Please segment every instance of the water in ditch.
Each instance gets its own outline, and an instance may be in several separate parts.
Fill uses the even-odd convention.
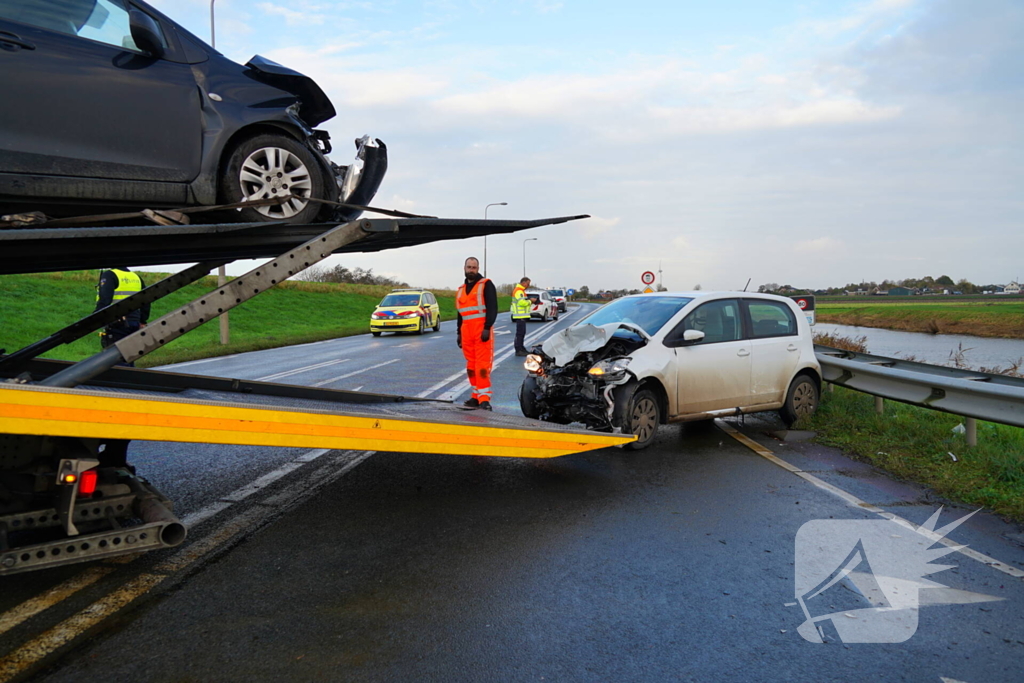
[[[1024,340],[980,337],[965,335],[930,334],[890,330],[866,327],[818,323],[811,330],[816,333],[826,333],[852,337],[866,337],[868,351],[873,354],[898,358],[912,358],[916,361],[940,365],[952,365],[955,356],[962,351],[963,360],[969,367],[1006,368],[1024,358]]]

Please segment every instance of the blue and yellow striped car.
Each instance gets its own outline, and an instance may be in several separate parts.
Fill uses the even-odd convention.
[[[441,323],[439,307],[436,298],[431,292],[419,289],[397,289],[389,293],[380,303],[371,315],[370,326],[371,334],[376,337],[385,332],[412,332],[421,335],[428,327],[439,332]]]

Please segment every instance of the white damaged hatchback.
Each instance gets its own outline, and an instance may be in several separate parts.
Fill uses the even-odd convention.
[[[788,425],[817,409],[822,374],[813,349],[812,334],[806,318],[794,302],[784,297],[743,292],[697,292],[643,294],[616,299],[534,348],[524,364],[528,373],[519,391],[520,405],[525,416],[563,424],[579,422],[591,429],[635,434],[639,438],[626,447],[640,449],[652,443],[659,424],[704,420],[730,415],[777,410]]]

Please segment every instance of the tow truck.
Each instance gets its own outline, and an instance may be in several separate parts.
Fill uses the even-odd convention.
[[[375,251],[526,229],[587,218],[579,215],[531,220],[443,219],[358,206],[383,217],[361,217],[338,224],[290,224],[283,222],[192,224],[173,212],[144,213],[154,224],[125,224],[125,215],[106,225],[61,219],[0,230],[0,274],[96,269],[114,262],[135,267],[168,264],[193,264],[18,351],[0,354],[0,576],[181,545],[188,534],[168,499],[127,461],[130,440],[548,458],[627,443],[633,436],[595,432],[507,415],[461,410],[448,401],[184,374],[122,366],[164,346],[333,254]],[[42,359],[39,355],[99,330],[146,303],[153,302],[238,259],[268,259],[259,266],[158,319],[93,356],[77,362]]]

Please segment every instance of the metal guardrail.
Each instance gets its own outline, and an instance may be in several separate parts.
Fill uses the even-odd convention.
[[[953,414],[1020,427],[1024,427],[1024,379],[1001,375],[954,368],[950,368],[815,345],[815,352],[821,366],[824,380],[839,385],[876,396]],[[969,442],[974,428],[973,420],[968,420]]]

